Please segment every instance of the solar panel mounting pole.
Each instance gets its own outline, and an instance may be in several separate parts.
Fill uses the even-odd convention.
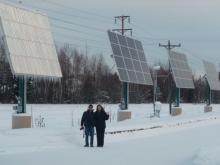
[[[115,24],[116,24],[118,19],[119,20],[121,21],[121,29],[113,29],[113,31],[117,31],[123,35],[126,33],[124,32],[130,31],[131,36],[132,34],[132,29],[128,28],[130,29],[126,29],[125,26],[125,20],[128,20],[128,23],[130,23],[130,16],[127,16],[123,15],[121,16],[116,16],[115,19]],[[129,84],[127,82],[123,82],[122,87],[122,91],[124,106],[125,107],[121,108],[125,110],[128,109],[129,95]]]
[[[27,86],[26,82],[26,78],[25,76],[21,76],[20,78],[19,76],[19,99],[18,103],[19,109],[18,113],[26,113],[26,96],[27,98],[26,94],[26,90],[27,90],[26,86]]]
[[[208,105],[210,106],[212,102],[212,92],[209,86],[208,87]]]
[[[172,88],[171,73],[171,66],[169,62],[169,77],[168,82],[169,80],[168,84],[169,82],[169,89],[168,89],[170,93],[169,96],[169,110],[171,115],[172,105]],[[170,51],[175,48],[177,47],[181,47],[181,44],[175,45],[171,44],[170,40],[168,40],[168,44],[167,45],[161,44],[159,42],[159,47],[163,47],[167,49],[167,50],[170,55]],[[176,105],[178,108],[180,101],[180,90],[178,87],[176,90]]]
[[[205,77],[205,78],[207,82],[207,98],[206,96],[207,100],[206,102],[207,106],[210,106],[212,102],[212,91],[207,79],[207,77]]]

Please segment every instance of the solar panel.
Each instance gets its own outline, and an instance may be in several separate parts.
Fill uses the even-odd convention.
[[[5,3],[0,3],[0,35],[3,40],[6,53],[13,75],[22,75],[42,77],[61,77],[62,75],[57,55],[56,50],[50,28],[48,17],[39,13],[34,12],[9,5],[3,4]]]
[[[109,31],[108,30],[108,34],[112,49],[113,55],[118,71],[120,80],[123,82],[148,85],[153,85],[153,84],[149,68],[146,59],[144,52],[144,50],[141,42],[132,38],[128,37]]]
[[[216,70],[216,68],[214,64],[210,62],[204,60],[203,62],[206,74],[206,77],[211,90],[220,90],[219,74]]]
[[[188,64],[187,58],[185,54],[180,53],[172,51],[170,51],[169,56],[169,61],[171,68],[173,77],[177,88],[183,88],[194,89],[194,84],[192,78],[192,72]]]

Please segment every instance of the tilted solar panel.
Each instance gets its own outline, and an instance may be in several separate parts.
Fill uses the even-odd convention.
[[[169,61],[171,68],[173,77],[177,88],[184,88],[193,89],[195,88],[194,85],[192,77],[192,72],[188,64],[187,58],[185,54],[179,53],[174,51],[170,51],[169,56]]]
[[[47,16],[34,12],[9,5],[0,2],[0,35],[3,39],[6,53],[13,75],[23,75],[39,77],[62,77],[61,69],[59,64],[55,46],[53,40],[52,34],[50,30],[49,20],[48,20]]]
[[[216,70],[216,68],[214,64],[210,62],[203,60],[203,62],[206,74],[206,78],[210,87],[211,90],[215,90],[219,91],[220,89],[219,74]]]
[[[132,38],[125,36],[119,34],[114,32],[108,31],[108,34],[112,49],[113,55],[118,71],[120,79],[123,82],[138,84],[153,85],[153,84],[149,68],[146,59],[143,47],[141,42]]]

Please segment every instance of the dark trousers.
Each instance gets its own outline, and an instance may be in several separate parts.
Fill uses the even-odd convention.
[[[93,146],[94,132],[94,127],[85,127],[85,145],[88,146],[89,144],[89,135],[90,137],[90,146]]]
[[[102,128],[96,127],[97,142],[97,146],[101,146],[100,147],[104,146],[104,142],[105,128]]]

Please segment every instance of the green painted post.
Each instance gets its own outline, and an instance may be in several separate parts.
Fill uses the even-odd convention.
[[[121,92],[123,92],[124,106],[124,110],[127,110],[128,108],[128,101],[129,95],[128,90],[129,92],[128,86],[129,86],[127,82],[123,82],[123,91]]]
[[[179,107],[180,105],[180,88],[176,88],[176,107]]]
[[[19,77],[19,97],[21,100],[21,104],[22,110],[21,108],[21,113],[26,113],[26,79],[23,75],[22,77]]]
[[[208,94],[207,98],[208,96],[207,100],[208,102],[207,101],[208,105],[211,105],[212,101],[212,92],[209,85],[208,86]]]

